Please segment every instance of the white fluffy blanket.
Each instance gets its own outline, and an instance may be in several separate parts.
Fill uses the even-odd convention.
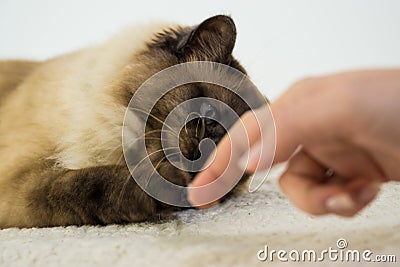
[[[337,249],[336,242],[339,238],[344,238],[348,243],[348,249],[370,250],[376,253],[396,254],[399,263],[400,231],[400,184],[389,184],[384,187],[379,199],[355,218],[346,219],[333,216],[319,217],[311,217],[301,212],[291,205],[279,190],[276,180],[279,172],[274,171],[258,192],[245,194],[207,210],[189,210],[176,214],[176,218],[170,221],[155,224],[151,223],[132,224],[123,226],[115,225],[104,227],[85,226],[81,227],[62,227],[38,229],[6,229],[0,231],[0,266],[157,266],[245,266],[256,265],[261,266],[270,265],[271,261],[261,262],[257,259],[257,252],[267,245],[269,249],[284,249],[288,251],[295,249],[314,249],[318,251],[331,247]],[[280,265],[279,261],[275,259],[272,263]],[[387,266],[397,266],[392,263]],[[325,263],[334,264],[326,260]]]

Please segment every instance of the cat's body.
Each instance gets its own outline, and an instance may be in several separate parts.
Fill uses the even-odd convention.
[[[130,175],[123,159],[121,134],[125,111],[129,101],[135,91],[150,76],[163,69],[179,63],[196,60],[218,61],[244,71],[231,54],[236,34],[233,22],[226,16],[217,16],[201,24],[198,28],[186,27],[175,27],[170,31],[167,26],[157,25],[135,28],[116,37],[107,43],[42,62],[10,61],[0,62],[0,227],[23,227],[64,225],[103,224],[142,221],[157,215],[166,207],[150,197],[140,189],[133,179],[127,179]],[[168,166],[166,173],[174,183],[186,185],[193,175],[173,170]],[[176,104],[183,100],[173,96],[164,103]],[[244,105],[237,110],[239,114],[247,110]],[[163,110],[158,110],[157,116],[164,118]],[[224,134],[220,130],[214,139],[218,139]],[[159,144],[155,142],[148,147],[158,148]],[[148,125],[149,130],[162,126]],[[183,99],[192,96],[180,94]]]

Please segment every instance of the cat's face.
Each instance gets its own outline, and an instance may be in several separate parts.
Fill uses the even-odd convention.
[[[236,30],[233,20],[226,16],[215,16],[194,27],[189,27],[170,29],[156,35],[154,39],[148,45],[148,49],[138,56],[144,64],[140,67],[151,75],[161,70],[180,63],[195,61],[210,61],[224,64],[245,73],[244,69],[232,55],[236,37]],[[180,170],[171,164],[165,157],[160,139],[161,135],[161,130],[166,119],[173,109],[187,100],[206,97],[218,100],[232,108],[235,113],[240,116],[249,109],[248,105],[237,95],[230,90],[218,85],[201,82],[197,82],[177,87],[162,96],[154,106],[146,122],[146,145],[148,154],[152,154],[151,159],[153,165],[164,178],[176,184],[186,186],[195,176],[196,172]],[[189,160],[197,160],[200,156],[198,143],[205,138],[209,138],[217,144],[227,132],[218,121],[224,116],[224,105],[217,105],[206,100],[200,100],[191,106],[192,112],[198,114],[199,118],[184,122],[185,126],[172,136],[178,139],[179,147],[182,155]],[[133,104],[138,107],[145,104],[145,97]],[[260,105],[266,102],[260,98]],[[149,91],[149,95],[153,93]]]

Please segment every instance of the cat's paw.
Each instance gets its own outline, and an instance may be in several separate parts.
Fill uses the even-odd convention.
[[[103,225],[117,223],[139,222],[152,218],[156,215],[156,202],[142,190],[131,177],[128,169],[124,166],[100,166],[78,170],[68,171],[61,177],[53,181],[47,197],[48,206],[52,207],[52,215],[54,224],[59,225],[84,224],[98,224]]]

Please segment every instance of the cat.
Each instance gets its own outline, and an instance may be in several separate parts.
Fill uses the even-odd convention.
[[[41,62],[12,60],[0,61],[0,228],[15,227],[42,227],[76,225],[101,225],[136,222],[154,219],[175,209],[150,197],[133,180],[124,160],[121,134],[125,112],[131,98],[143,82],[157,72],[180,63],[195,61],[209,61],[223,63],[246,74],[245,70],[232,54],[236,38],[236,28],[232,18],[222,15],[216,15],[195,26],[184,26],[153,24],[129,29],[105,43]],[[146,147],[151,151],[160,150],[160,130],[163,122],[173,107],[185,100],[200,96],[208,96],[222,101],[232,107],[239,116],[250,108],[238,96],[224,88],[200,83],[178,87],[162,97],[153,109],[146,125]],[[151,159],[158,171],[166,179],[178,185],[187,186],[196,173],[179,170],[164,159],[162,150]],[[200,140],[196,132],[198,128],[193,121],[187,124],[188,131],[179,133],[181,151],[189,159],[196,159]],[[215,121],[211,120],[202,124],[203,138],[207,137],[218,143],[227,131]],[[211,113],[220,112],[211,107]]]

